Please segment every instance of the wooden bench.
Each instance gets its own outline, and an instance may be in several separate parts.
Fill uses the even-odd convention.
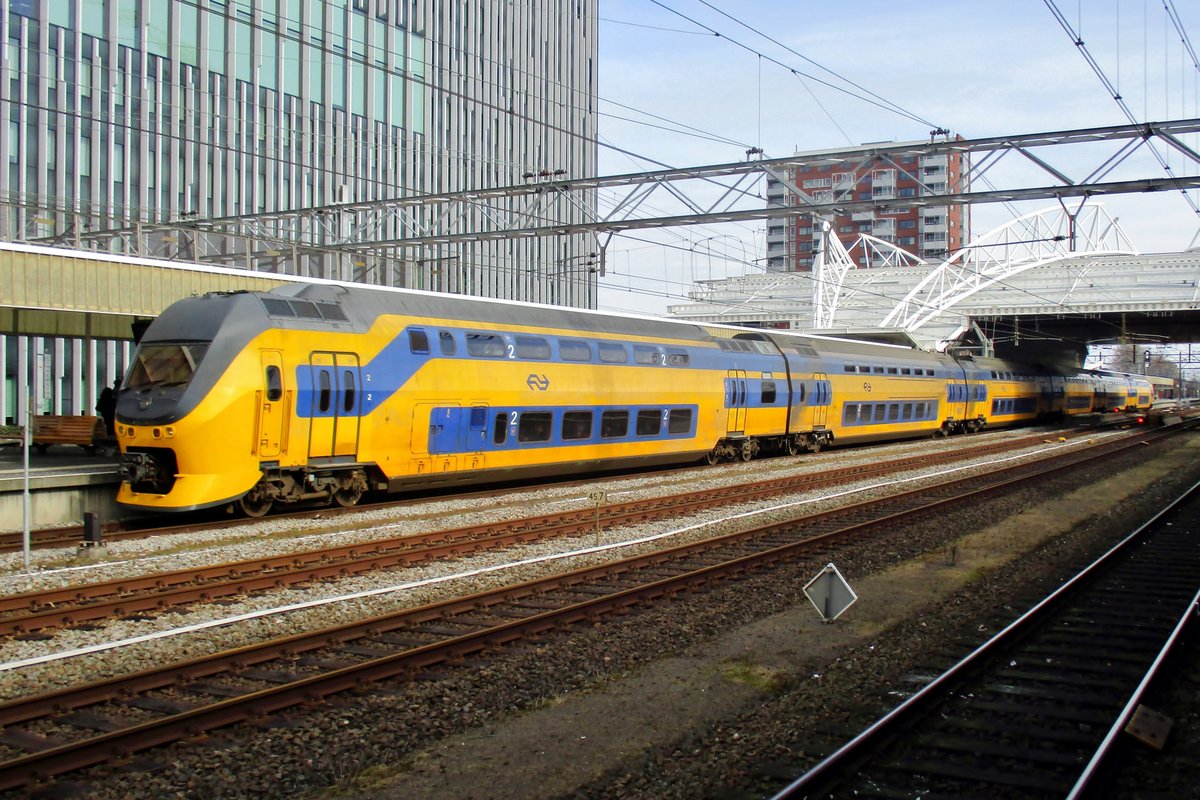
[[[33,417],[33,426],[32,445],[43,454],[51,444],[61,444],[78,445],[90,453],[95,452],[97,448],[110,442],[103,419],[97,416],[60,416],[46,415]]]

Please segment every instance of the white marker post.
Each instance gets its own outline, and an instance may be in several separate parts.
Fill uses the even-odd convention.
[[[27,404],[23,440],[23,546],[24,568],[26,572],[31,572],[31,506],[30,483],[30,451],[32,444],[33,401],[33,389],[30,385],[27,390]]]

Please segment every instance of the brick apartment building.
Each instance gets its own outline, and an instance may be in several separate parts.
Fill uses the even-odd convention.
[[[886,205],[867,210],[833,214],[829,219],[831,230],[848,249],[862,233],[893,244],[927,261],[938,261],[963,246],[969,234],[969,212],[963,204],[940,204],[930,198],[962,191],[968,167],[963,153],[931,155],[904,154],[910,147],[924,142],[896,143],[897,154],[884,154],[879,143],[862,146],[863,157],[854,156],[854,151],[838,150],[838,158],[822,157],[821,152],[796,153],[801,162],[787,177],[789,182],[773,179],[767,181],[767,205],[796,205],[798,200],[792,188],[801,190],[819,203],[846,201],[893,201]],[[775,272],[810,272],[820,246],[822,222],[811,214],[767,220],[767,270]],[[862,268],[878,265],[859,263]],[[860,263],[868,257],[859,255]]]

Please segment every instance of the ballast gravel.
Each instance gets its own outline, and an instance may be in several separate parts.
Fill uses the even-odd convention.
[[[954,470],[955,477],[977,473],[996,460],[1036,457],[1050,448],[1079,447],[1084,444],[1052,441],[1018,452],[857,482],[757,504],[734,505],[664,522],[652,522],[564,540],[533,543],[456,559],[358,575],[351,578],[277,590],[215,604],[196,605],[146,617],[50,631],[49,638],[11,639],[0,643],[0,699],[8,699],[144,669],[147,664],[161,664],[331,626],[650,551],[671,544],[680,544],[821,510],[940,480],[923,476]],[[549,489],[520,494],[517,505],[503,510],[476,508],[477,501],[437,501],[406,511],[409,518],[392,521],[374,520],[370,529],[358,518],[352,531],[303,535],[306,550],[350,536],[356,541],[396,536],[453,525],[457,526],[510,517],[515,506],[526,515],[564,509],[577,504],[578,489]],[[168,557],[171,569],[289,552],[290,539],[276,539],[278,522],[269,520],[229,531],[204,534],[212,546],[185,554],[173,553]],[[812,459],[763,461],[771,474],[746,469],[719,470],[701,483],[692,478],[687,487],[692,490],[726,485],[740,479],[758,480],[798,471],[844,466],[828,458],[812,465]],[[635,478],[607,488],[610,499],[619,492],[621,501],[662,494],[670,476],[653,487],[639,486]],[[101,572],[105,580],[146,572],[146,560],[128,558]],[[171,543],[137,539],[138,548],[171,547]],[[892,446],[868,451],[871,458],[887,458]],[[52,653],[79,653],[68,658],[36,662]],[[44,581],[61,580],[76,573],[41,575]],[[161,569],[162,559],[149,556],[153,570]],[[858,451],[842,455],[843,462],[862,454]],[[244,540],[256,531],[269,538]],[[368,510],[363,516],[383,516]],[[236,544],[220,544],[232,537]]]

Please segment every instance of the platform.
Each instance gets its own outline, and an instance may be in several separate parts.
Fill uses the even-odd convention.
[[[82,448],[72,445],[52,445],[43,453],[31,451],[29,472],[31,528],[41,528],[82,523],[84,512],[95,512],[102,521],[121,519],[128,515],[115,501],[119,481],[117,455],[89,455]],[[0,531],[20,531],[23,525],[23,500],[24,484],[23,451],[19,443],[0,444]]]

